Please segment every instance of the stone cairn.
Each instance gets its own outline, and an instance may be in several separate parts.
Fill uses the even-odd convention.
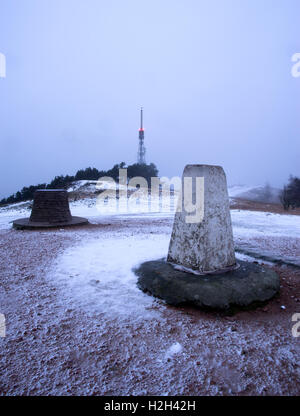
[[[73,217],[70,211],[67,191],[63,189],[40,189],[35,192],[32,210],[30,218],[19,219],[13,222],[14,228],[19,229],[45,228],[50,227],[58,227],[80,225],[88,223],[87,219],[79,217]]]
[[[279,277],[273,270],[251,262],[240,261],[237,265],[235,254],[226,177],[222,167],[205,165],[187,165],[184,170],[182,178],[182,191],[178,209],[175,216],[167,259],[145,262],[134,270],[138,277],[138,287],[142,290],[162,299],[173,305],[192,304],[198,307],[218,309],[226,309],[260,304],[273,297],[279,290]]]

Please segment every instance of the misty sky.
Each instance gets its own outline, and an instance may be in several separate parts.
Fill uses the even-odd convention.
[[[156,163],[162,176],[180,175],[186,163],[221,164],[224,168],[230,184],[262,184],[268,181],[275,186],[281,186],[288,178],[289,174],[300,175],[300,78],[291,77],[291,56],[300,50],[300,0],[41,0],[0,0],[0,52],[7,56],[7,77],[0,80],[0,126],[1,176],[0,197],[5,197],[24,186],[50,181],[55,175],[75,173],[78,169],[90,166],[104,170],[121,161],[132,163],[136,161],[140,106],[144,106],[146,161]]]

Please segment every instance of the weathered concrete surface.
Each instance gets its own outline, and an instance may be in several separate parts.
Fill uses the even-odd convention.
[[[141,290],[146,291],[157,297],[165,300],[168,304],[175,305],[187,304],[202,308],[227,309],[233,306],[245,307],[257,302],[263,302],[273,297],[279,290],[279,276],[272,270],[256,264],[241,261],[239,269],[225,273],[217,274],[210,276],[197,276],[192,273],[188,273],[174,269],[174,267],[163,260],[144,262],[135,272],[139,277],[138,282],[138,286]]]
[[[192,215],[185,210],[187,196],[183,191],[182,204],[182,211],[175,214],[173,229],[170,242],[167,261],[171,263],[177,264],[204,274],[222,270],[230,269],[236,265],[233,240],[232,229],[227,188],[226,177],[222,167],[218,166],[202,165],[187,165],[184,170],[182,178],[184,188],[184,184],[185,178],[192,177],[195,185],[197,177],[204,178],[204,200],[203,202],[204,214],[203,218],[201,222],[190,223]],[[192,199],[193,203],[197,200],[196,189],[197,187],[193,186]],[[198,194],[198,205],[201,204],[201,199]]]

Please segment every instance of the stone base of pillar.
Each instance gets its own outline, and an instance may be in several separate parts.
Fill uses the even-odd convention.
[[[24,218],[13,221],[13,228],[20,230],[22,230],[29,229],[27,230],[50,228],[61,228],[75,226],[83,225],[88,224],[88,220],[85,218],[72,216],[70,220],[65,222],[56,223],[48,222],[34,222],[30,221],[30,218]]]
[[[196,275],[175,268],[164,260],[158,260],[156,261],[149,261],[140,265],[135,271],[138,276],[138,287],[145,292],[148,292],[154,296],[164,300],[169,304],[177,306],[186,304],[195,306],[199,308],[222,310],[230,310],[230,308],[241,308],[258,306],[270,299],[279,291],[279,276],[273,270],[254,263],[239,261],[240,268],[223,273],[219,273],[207,276]]]

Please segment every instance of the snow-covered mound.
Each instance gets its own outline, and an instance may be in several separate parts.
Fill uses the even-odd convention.
[[[228,188],[229,197],[232,198],[246,199],[247,200],[260,202],[271,203],[280,203],[279,194],[281,189],[276,188],[266,185],[253,186],[241,185],[235,185]]]
[[[280,203],[279,197],[280,189],[276,188],[266,185],[251,186],[245,185],[235,185],[228,188],[229,197],[243,199],[253,201],[269,203]],[[116,188],[114,184],[109,182],[102,182],[101,184],[96,181],[88,180],[79,180],[81,181],[76,181],[68,188],[68,192],[76,194],[95,194],[99,193],[99,185],[101,185],[101,189],[123,189],[125,187],[123,185],[119,185],[116,182]],[[128,191],[133,191],[136,189],[132,187],[128,187]]]
[[[72,183],[72,185],[66,190],[70,193],[79,194],[81,193],[86,194],[98,194],[100,190],[112,190],[121,189],[119,190],[125,189],[125,185],[119,185],[118,182],[103,181],[89,180],[80,180]],[[137,189],[135,187],[127,186],[128,191],[133,191]]]
[[[80,180],[72,183],[72,185],[66,190],[69,192],[76,192],[78,191],[88,193],[92,193],[96,191],[96,185],[97,181],[87,180]]]

